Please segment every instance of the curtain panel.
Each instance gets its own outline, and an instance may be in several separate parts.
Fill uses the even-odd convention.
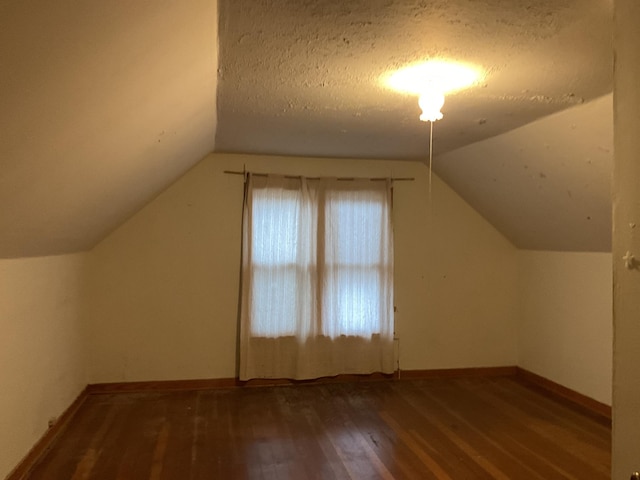
[[[394,369],[393,326],[393,246],[391,216],[392,189],[390,181],[315,179],[247,175],[244,207],[240,336],[240,379],[269,378],[307,379],[342,374],[392,373]]]

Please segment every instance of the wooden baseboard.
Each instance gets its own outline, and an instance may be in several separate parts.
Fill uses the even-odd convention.
[[[610,424],[612,417],[612,407],[555,382],[539,375],[519,367],[516,367],[516,378],[527,384],[532,385],[551,396],[568,402],[586,412],[605,421],[606,423]]]
[[[518,368],[514,366],[502,366],[500,367],[486,367],[464,368],[440,369],[418,370],[402,370],[397,373],[399,379],[404,380],[428,379],[437,378],[450,378],[473,377],[485,377],[508,376],[515,376]]]
[[[57,420],[43,435],[14,469],[9,474],[5,480],[22,480],[37,463],[50,447],[54,440],[73,417],[87,397],[87,388],[85,387],[68,408],[59,416]]]
[[[327,383],[360,382],[386,380],[401,380],[436,378],[507,376],[514,376],[516,372],[516,366],[507,366],[503,367],[493,367],[417,370],[403,370],[388,374],[379,373],[365,374],[342,374],[334,376],[307,380],[277,379],[255,379],[244,381],[234,378],[183,380],[122,382],[91,384],[87,385],[87,393],[91,395],[96,394],[107,394],[125,392],[135,392],[196,390],[237,387],[320,384]]]
[[[91,395],[96,394],[105,394],[129,392],[172,391],[200,390],[220,388],[240,387],[290,385],[296,385],[320,383],[351,382],[397,379],[397,373],[389,374],[374,373],[365,375],[347,374],[308,380],[272,379],[255,379],[242,381],[237,378],[204,379],[188,380],[149,381],[131,382],[120,382],[91,384],[87,385],[87,393]]]
[[[181,380],[151,381],[121,382],[90,384],[86,387],[88,395],[100,394],[145,392],[156,391],[174,391],[199,390],[234,387],[240,385],[239,381],[235,378],[221,378],[217,379],[203,379]]]

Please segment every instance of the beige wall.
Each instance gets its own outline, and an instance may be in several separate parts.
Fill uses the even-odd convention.
[[[413,369],[511,365],[516,363],[517,251],[510,243],[437,178],[433,179],[432,206],[428,207],[427,168],[417,163],[334,159],[330,160],[212,154],[97,246],[90,254],[91,311],[89,321],[90,382],[234,377],[236,373],[236,340],[243,177],[224,174],[224,169],[261,171],[310,175],[363,176],[412,176],[416,181],[396,183],[394,210],[396,270],[395,276],[397,333],[400,340],[400,368]]]
[[[49,419],[60,415],[75,399],[87,383],[86,379],[81,320],[81,295],[84,254],[22,259],[0,260],[0,362],[0,478],[4,478],[26,454],[47,429]]]
[[[521,309],[519,327],[519,366],[604,403],[611,405],[612,351],[612,290],[611,253],[588,253],[519,251]]]

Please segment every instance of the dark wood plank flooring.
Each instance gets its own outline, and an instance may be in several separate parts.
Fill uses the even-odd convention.
[[[444,379],[321,384],[269,387],[251,387],[164,393],[121,393],[89,396],[76,415],[38,465],[31,472],[27,479],[102,480],[304,479],[506,479],[583,479],[593,480],[610,478],[611,427],[600,421],[536,391],[509,377]]]

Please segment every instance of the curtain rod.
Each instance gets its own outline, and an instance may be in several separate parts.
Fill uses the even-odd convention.
[[[413,181],[416,179],[412,177],[343,177],[304,177],[310,180],[319,180],[323,178],[336,178],[336,180],[341,181],[367,180],[376,181],[392,180],[393,181]],[[225,170],[224,174],[243,175],[250,172],[236,171],[231,171]],[[292,179],[301,178],[304,176],[298,175],[279,175],[285,178]],[[274,175],[276,174],[260,173],[250,173],[255,176],[265,176]]]

